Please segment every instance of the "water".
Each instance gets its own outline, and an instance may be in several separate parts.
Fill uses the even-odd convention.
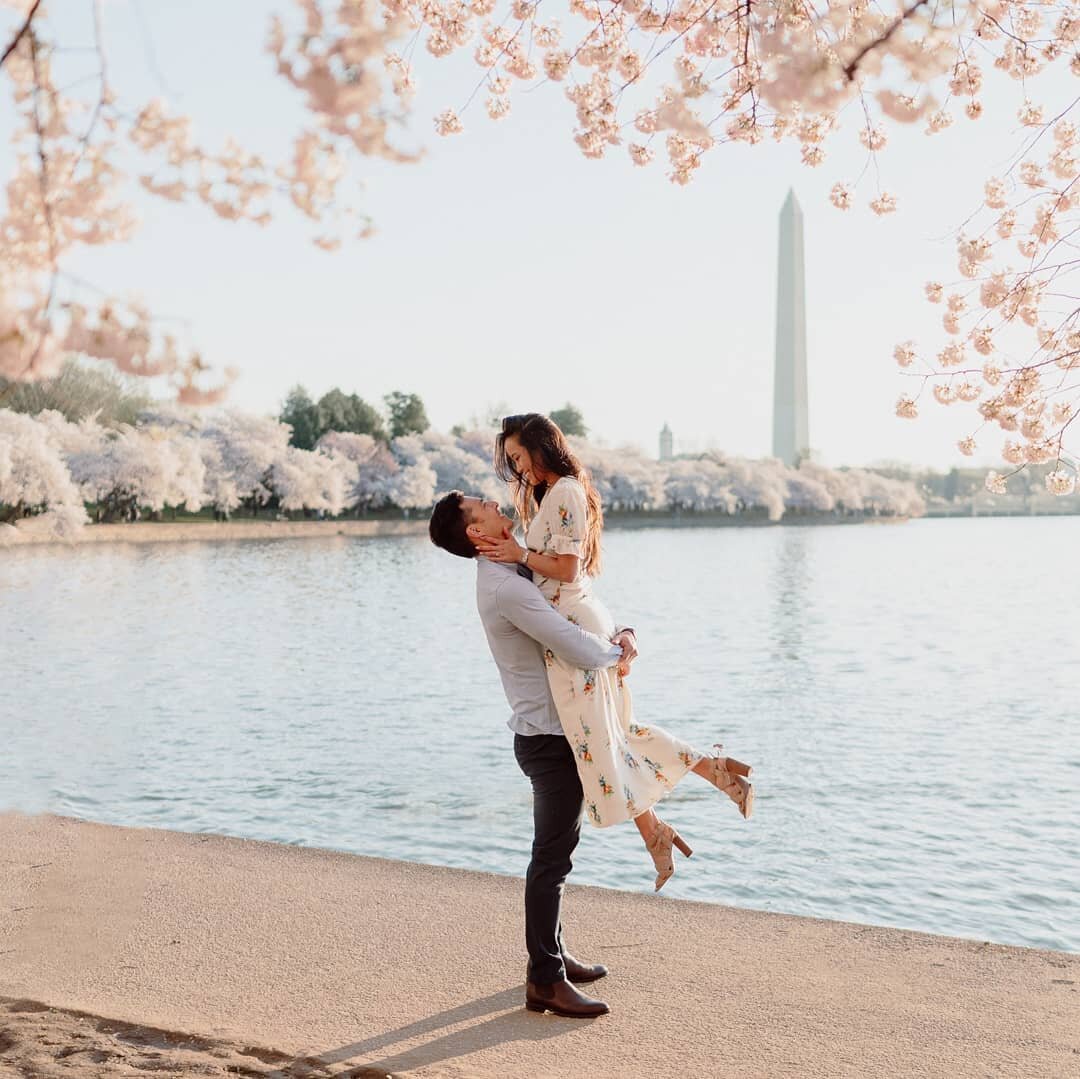
[[[606,538],[607,570],[597,589],[619,618],[638,627],[642,655],[632,677],[638,714],[706,748],[716,741],[754,765],[758,804],[748,824],[717,791],[691,775],[661,808],[696,848],[663,894],[753,908],[912,928],[1008,943],[1080,951],[1080,518],[935,521],[807,528],[611,531]],[[0,552],[0,651],[5,687],[0,706],[0,806],[131,825],[214,832],[523,875],[531,836],[530,788],[514,762],[504,697],[474,609],[472,567],[415,538],[29,548]],[[585,824],[573,881],[651,891],[651,866],[632,825],[598,832]]]

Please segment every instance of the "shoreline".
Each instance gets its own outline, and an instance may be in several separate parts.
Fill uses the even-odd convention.
[[[32,527],[33,518],[17,526],[17,535],[8,542],[7,547],[59,545],[74,546],[103,543],[222,542],[261,539],[295,539],[343,536],[366,538],[385,536],[414,535],[427,532],[427,521],[395,519],[337,521],[308,521],[244,520],[225,522],[162,522],[142,521],[134,523],[88,524],[71,539],[60,539],[45,529]]]
[[[0,812],[0,1073],[109,1077],[132,1074],[290,1076],[555,1077],[726,1076],[807,1079],[866,1075],[1063,1077],[1080,1067],[1080,956],[574,885],[567,886],[565,909],[569,943],[580,958],[608,963],[613,972],[592,989],[612,1005],[612,1014],[589,1023],[527,1013],[523,1005],[522,880],[514,878],[222,836],[103,825],[66,817]]]
[[[337,536],[365,538],[427,534],[428,519],[383,518],[321,521],[237,520],[222,523],[209,520],[174,522],[143,521],[132,523],[88,524],[71,539],[58,538],[32,517],[18,522],[15,535],[0,541],[0,548],[53,545],[77,545],[114,542],[139,544],[167,542],[216,542],[248,540],[322,538]],[[909,518],[839,517],[831,514],[788,516],[772,522],[765,515],[687,514],[612,514],[605,517],[606,526],[618,530],[662,528],[817,527],[834,525],[905,524]]]
[[[132,523],[89,524],[73,537],[64,539],[53,535],[37,518],[20,519],[14,533],[0,534],[0,549],[54,545],[74,546],[103,543],[226,542],[249,540],[325,538],[339,536],[358,538],[422,535],[428,532],[428,519],[384,518],[336,520],[295,520],[291,521],[243,519],[226,522],[202,521],[143,521]],[[894,526],[917,520],[974,520],[990,518],[1023,518],[1079,516],[1075,512],[1045,513],[942,511],[931,510],[921,518],[860,516],[838,516],[831,514],[788,515],[774,522],[763,513],[731,515],[718,513],[684,514],[606,513],[605,526],[612,530],[765,528],[774,527],[818,527],[863,525]]]

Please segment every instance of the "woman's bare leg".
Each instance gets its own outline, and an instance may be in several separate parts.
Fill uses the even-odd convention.
[[[633,818],[636,825],[643,839],[647,844],[654,834],[659,823],[659,821],[653,810],[650,809],[645,812]]]

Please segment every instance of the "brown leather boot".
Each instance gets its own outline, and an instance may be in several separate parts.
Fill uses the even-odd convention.
[[[563,954],[562,958],[565,966],[567,980],[577,984],[583,984],[595,981],[607,975],[608,969],[603,964],[585,964],[568,954]]]
[[[575,988],[567,979],[557,982],[543,985],[527,982],[525,1005],[528,1010],[541,1013],[548,1011],[560,1016],[571,1018],[591,1018],[607,1013],[611,1010],[605,1002],[588,997]]]

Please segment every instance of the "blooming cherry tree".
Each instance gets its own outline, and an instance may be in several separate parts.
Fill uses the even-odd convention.
[[[435,499],[437,477],[435,472],[426,461],[422,460],[416,463],[404,466],[396,473],[391,481],[388,492],[389,500],[405,511],[429,509]]]
[[[393,443],[396,452],[403,457],[407,457],[401,446],[412,445],[415,438],[422,449],[420,455],[406,458],[415,461],[424,457],[434,470],[436,489],[442,491],[458,489],[476,494],[484,498],[506,503],[510,501],[505,485],[494,474],[491,459],[494,437],[486,445],[470,443],[467,436],[458,438],[430,430],[419,436],[404,436]]]
[[[367,510],[392,505],[407,512],[428,510],[439,492],[454,488],[509,504],[507,490],[493,473],[489,438],[470,433],[457,437],[432,432],[398,437],[388,447],[366,435],[329,432],[312,452],[289,445],[289,427],[272,419],[228,412],[193,418],[168,409],[147,413],[137,427],[105,428],[92,418],[73,424],[53,410],[32,417],[0,409],[0,516],[14,520],[29,513],[47,513],[61,535],[70,535],[84,517],[83,502],[96,503],[108,518],[130,519],[139,508],[155,511],[184,505],[192,512],[207,504],[226,515],[245,503],[254,512],[272,501],[284,511],[320,512],[334,517],[349,509]],[[912,483],[855,470],[836,472],[808,462],[793,470],[773,458],[756,461],[709,455],[656,462],[631,449],[608,449],[575,438],[574,446],[591,472],[609,512],[669,511],[736,515],[750,510],[780,521],[785,513],[868,513],[917,517],[926,510]]]
[[[204,502],[205,466],[196,440],[154,427],[107,429],[100,426],[91,418],[74,425],[57,412],[45,411],[36,418],[66,462],[69,473],[85,501],[100,504],[106,520],[121,516],[131,517],[139,507],[159,512],[167,505],[198,511]]]
[[[196,447],[183,441],[166,439],[148,431],[128,428],[117,432],[108,432],[101,441],[98,452],[91,458],[83,454],[82,461],[92,465],[85,482],[80,484],[85,498],[103,505],[106,521],[118,515],[133,516],[139,507],[159,512],[167,506],[184,506],[195,512],[202,507],[205,467]]]
[[[926,300],[941,307],[945,337],[935,355],[922,356],[912,340],[897,345],[893,358],[915,379],[916,389],[899,397],[897,415],[916,419],[921,398],[927,394],[940,406],[973,407],[976,415],[957,445],[960,452],[971,457],[985,441],[996,447],[1011,474],[1030,464],[1054,463],[1046,478],[1047,489],[1056,496],[1074,493],[1080,458],[1067,441],[1080,407],[1080,304],[1068,291],[1068,280],[1076,265],[1070,239],[1079,221],[1080,191],[1077,187],[1077,130],[1069,119],[1060,119],[1051,127],[1040,122],[1017,174],[1008,181],[995,178],[987,182],[982,213],[968,223],[978,227],[958,238],[958,280],[950,285],[932,281],[925,286]],[[1005,493],[1008,475],[990,471],[986,486],[993,493]],[[1023,114],[1034,117],[1033,106]]]
[[[387,447],[367,434],[329,432],[321,438],[316,448],[330,457],[341,470],[345,486],[345,507],[362,511],[381,508],[391,501],[394,478],[400,469],[399,464]]]
[[[786,479],[787,494],[786,499],[786,508],[798,512],[824,513],[835,509],[836,501],[825,485],[817,479],[792,469]]]
[[[880,182],[890,135],[897,125],[919,125],[934,140],[958,123],[984,122],[989,79],[1015,84],[1015,121],[1025,133],[1012,166],[986,183],[984,211],[957,238],[957,282],[928,284],[927,299],[942,305],[943,340],[924,349],[904,341],[894,355],[912,381],[895,408],[901,417],[916,417],[925,399],[967,411],[958,450],[972,455],[993,433],[1010,470],[1052,461],[1047,488],[1060,495],[1074,490],[1078,460],[1068,443],[1080,404],[1080,306],[1069,291],[1071,239],[1079,211],[1077,130],[1069,108],[1055,112],[1037,97],[1050,72],[1080,73],[1080,14],[1068,0],[832,1],[815,4],[754,0],[722,6],[710,0],[569,0],[556,8],[531,0],[280,0],[264,41],[278,74],[295,92],[305,111],[285,159],[271,162],[239,143],[203,146],[192,119],[160,101],[124,101],[104,54],[104,0],[86,0],[94,13],[96,74],[70,82],[63,77],[66,41],[47,0],[0,0],[0,58],[15,116],[13,161],[0,228],[0,374],[17,380],[49,377],[67,352],[95,356],[134,374],[170,377],[181,401],[220,401],[230,374],[211,377],[198,353],[182,350],[139,303],[108,296],[90,304],[78,298],[66,269],[74,252],[125,241],[138,225],[121,161],[133,160],[135,183],[154,198],[199,205],[223,220],[268,224],[288,206],[312,224],[312,241],[327,251],[372,229],[365,214],[345,199],[342,181],[360,158],[375,157],[407,165],[419,155],[395,136],[413,106],[416,49],[425,50],[433,70],[461,58],[476,71],[474,90],[462,100],[446,99],[433,123],[437,134],[456,137],[475,121],[508,123],[516,94],[541,89],[561,99],[568,136],[588,159],[619,152],[634,167],[663,167],[676,185],[691,183],[707,156],[730,144],[790,143],[806,167],[821,168],[836,138],[854,139],[869,165],[857,180],[836,176],[828,197],[841,212],[861,206],[880,216],[902,209],[901,200]],[[754,490],[776,513],[778,488]]]
[[[580,438],[572,438],[571,442],[576,453],[588,469],[605,507],[609,509],[631,511],[646,511],[664,506],[666,502],[665,485],[663,475],[654,462],[644,458],[636,448],[624,448],[617,451],[603,450]]]
[[[228,512],[247,502],[255,512],[271,498],[272,490],[271,484],[275,468],[287,455],[290,429],[275,420],[231,411],[209,419],[202,430],[201,451],[206,469],[210,501],[219,510]]]
[[[288,445],[284,454],[273,463],[270,472],[270,486],[276,495],[283,510],[316,510],[336,517],[346,506],[345,474],[330,456],[319,452],[305,451]]]
[[[27,416],[0,409],[0,543],[10,539],[15,531],[11,522],[26,512],[38,512],[57,535],[70,538],[86,520],[83,500],[47,427]]]
[[[668,461],[663,471],[665,505],[676,511],[716,511],[733,514],[738,511],[738,501],[727,481],[727,477],[714,460],[685,460]]]

